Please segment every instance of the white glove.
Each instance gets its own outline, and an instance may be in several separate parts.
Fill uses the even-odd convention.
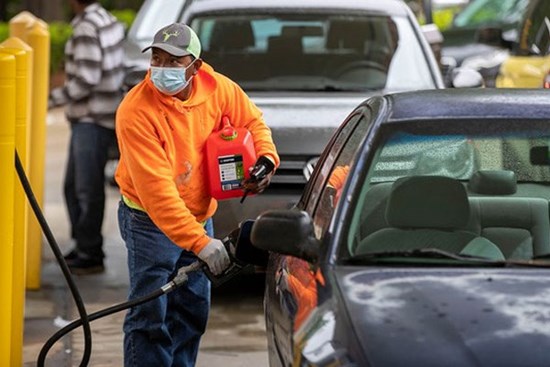
[[[208,245],[199,252],[197,256],[203,261],[207,264],[210,270],[214,275],[218,275],[222,273],[230,264],[230,260],[222,241],[212,238]]]

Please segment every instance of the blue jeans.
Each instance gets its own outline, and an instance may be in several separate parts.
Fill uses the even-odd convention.
[[[129,310],[124,321],[124,365],[128,367],[132,366],[179,367],[194,366],[198,351],[200,339],[206,328],[210,303],[210,282],[203,271],[197,271],[189,274],[188,282],[172,292]],[[128,250],[128,264],[130,280],[129,299],[136,299],[162,287],[174,277],[178,269],[198,260],[193,253],[183,250],[166,237],[144,212],[130,208],[121,201],[119,205],[118,214],[120,232]],[[211,236],[212,223],[210,219],[205,227]]]
[[[101,232],[104,215],[105,199],[105,176],[104,172],[109,150],[116,141],[115,131],[92,123],[77,123],[71,123],[71,135],[64,182],[64,193],[71,226],[71,237],[75,239],[77,252],[87,258],[101,261],[104,257],[103,246],[103,237]]]

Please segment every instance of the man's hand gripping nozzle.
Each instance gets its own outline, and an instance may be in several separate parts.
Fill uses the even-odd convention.
[[[209,268],[206,262],[202,260],[198,260],[186,266],[179,268],[175,277],[168,283],[162,287],[163,293],[168,293],[172,291],[188,281],[188,277],[191,272],[202,270],[204,271],[214,287],[216,287],[229,280],[242,271],[242,270],[247,264],[237,258],[237,248],[240,232],[240,227],[234,230],[221,241],[229,257],[229,265],[225,267],[223,271],[216,275]]]

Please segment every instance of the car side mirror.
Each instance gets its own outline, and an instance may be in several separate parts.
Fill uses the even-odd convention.
[[[313,226],[311,218],[306,211],[292,210],[272,210],[262,213],[255,221],[251,231],[251,240],[252,244],[260,249],[284,255],[288,255],[303,259],[312,263],[316,263],[318,259],[320,246],[319,241],[315,239]]]

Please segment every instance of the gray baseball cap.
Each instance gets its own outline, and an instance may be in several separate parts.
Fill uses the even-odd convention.
[[[182,23],[174,23],[160,29],[154,36],[153,43],[142,50],[144,52],[155,47],[167,52],[175,56],[180,57],[188,55],[192,55],[196,58],[200,58],[201,49],[200,40],[194,31],[188,26]]]

